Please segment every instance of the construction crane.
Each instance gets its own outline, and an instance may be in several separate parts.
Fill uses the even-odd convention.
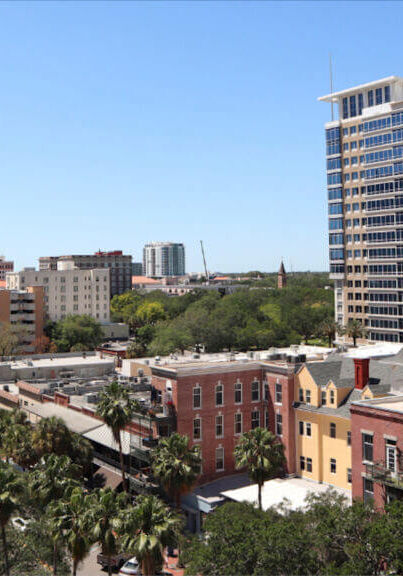
[[[208,274],[206,261],[204,249],[202,240],[200,240],[202,254],[204,265],[206,279],[206,283],[208,286],[209,282],[209,274]]]

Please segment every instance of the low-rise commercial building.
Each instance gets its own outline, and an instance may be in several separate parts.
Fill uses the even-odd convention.
[[[110,316],[110,294],[109,269],[91,269],[87,270],[77,269],[55,270],[41,270],[25,269],[20,272],[9,273],[6,277],[7,288],[11,290],[21,290],[29,286],[42,286],[44,291],[44,305],[45,313],[51,321],[61,320],[70,314],[76,315],[86,314],[91,316],[100,322],[109,322]]]

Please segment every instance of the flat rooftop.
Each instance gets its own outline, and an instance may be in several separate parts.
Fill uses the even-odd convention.
[[[217,353],[185,353],[185,355],[173,354],[169,356],[153,358],[149,357],[130,360],[124,360],[124,362],[132,362],[144,364],[153,367],[160,367],[169,370],[176,371],[177,369],[188,368],[186,369],[205,367],[216,367],[222,364],[234,363],[235,364],[240,363],[249,364],[258,362],[259,363],[267,361],[272,362],[275,355],[283,356],[278,358],[279,361],[284,360],[286,356],[294,356],[305,355],[307,360],[324,359],[333,349],[317,346],[295,345],[295,346],[242,353],[233,353],[229,352]]]
[[[403,414],[403,395],[398,395],[394,396],[390,396],[383,398],[362,401],[354,402],[355,405],[360,406],[365,406],[371,408],[388,412]]]
[[[300,478],[291,478],[281,479],[277,478],[265,482],[262,489],[262,509],[266,510],[271,507],[284,504],[286,508],[292,510],[303,509],[307,507],[306,499],[311,494],[320,494],[325,492],[330,488],[345,496],[348,503],[351,503],[351,492],[346,490]],[[254,484],[233,490],[228,490],[221,493],[226,498],[238,502],[247,502],[257,506],[258,498],[258,484]]]
[[[114,364],[114,360],[111,357],[101,358],[97,355],[92,355],[84,357],[80,356],[69,357],[47,357],[49,358],[32,359],[28,357],[26,360],[19,360],[8,362],[3,362],[3,364],[7,364],[11,366],[11,369],[33,368],[47,368],[65,366],[67,367],[102,364]]]
[[[54,416],[62,419],[70,430],[79,434],[83,434],[101,426],[103,422],[99,420],[81,413],[75,410],[50,402],[41,404],[37,404],[33,406],[25,407],[24,410],[41,418],[45,418]]]
[[[324,96],[318,98],[318,101],[331,102],[338,102],[338,99],[341,97],[358,92],[363,91],[374,88],[389,83],[393,83],[403,79],[400,76],[392,76],[386,77],[375,81],[359,85],[340,91],[331,93]]]

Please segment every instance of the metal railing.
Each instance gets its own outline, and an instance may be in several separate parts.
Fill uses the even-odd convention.
[[[396,471],[393,471],[388,468],[384,462],[366,463],[366,477],[372,481],[387,485],[396,488],[403,490],[403,463],[401,457],[396,464]]]

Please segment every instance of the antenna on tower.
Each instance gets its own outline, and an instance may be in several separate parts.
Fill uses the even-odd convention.
[[[330,51],[329,54],[329,66],[330,86],[330,92],[331,96],[332,96],[333,92],[333,81],[332,62],[332,57]],[[334,106],[333,99],[331,98],[331,120],[334,121]]]

